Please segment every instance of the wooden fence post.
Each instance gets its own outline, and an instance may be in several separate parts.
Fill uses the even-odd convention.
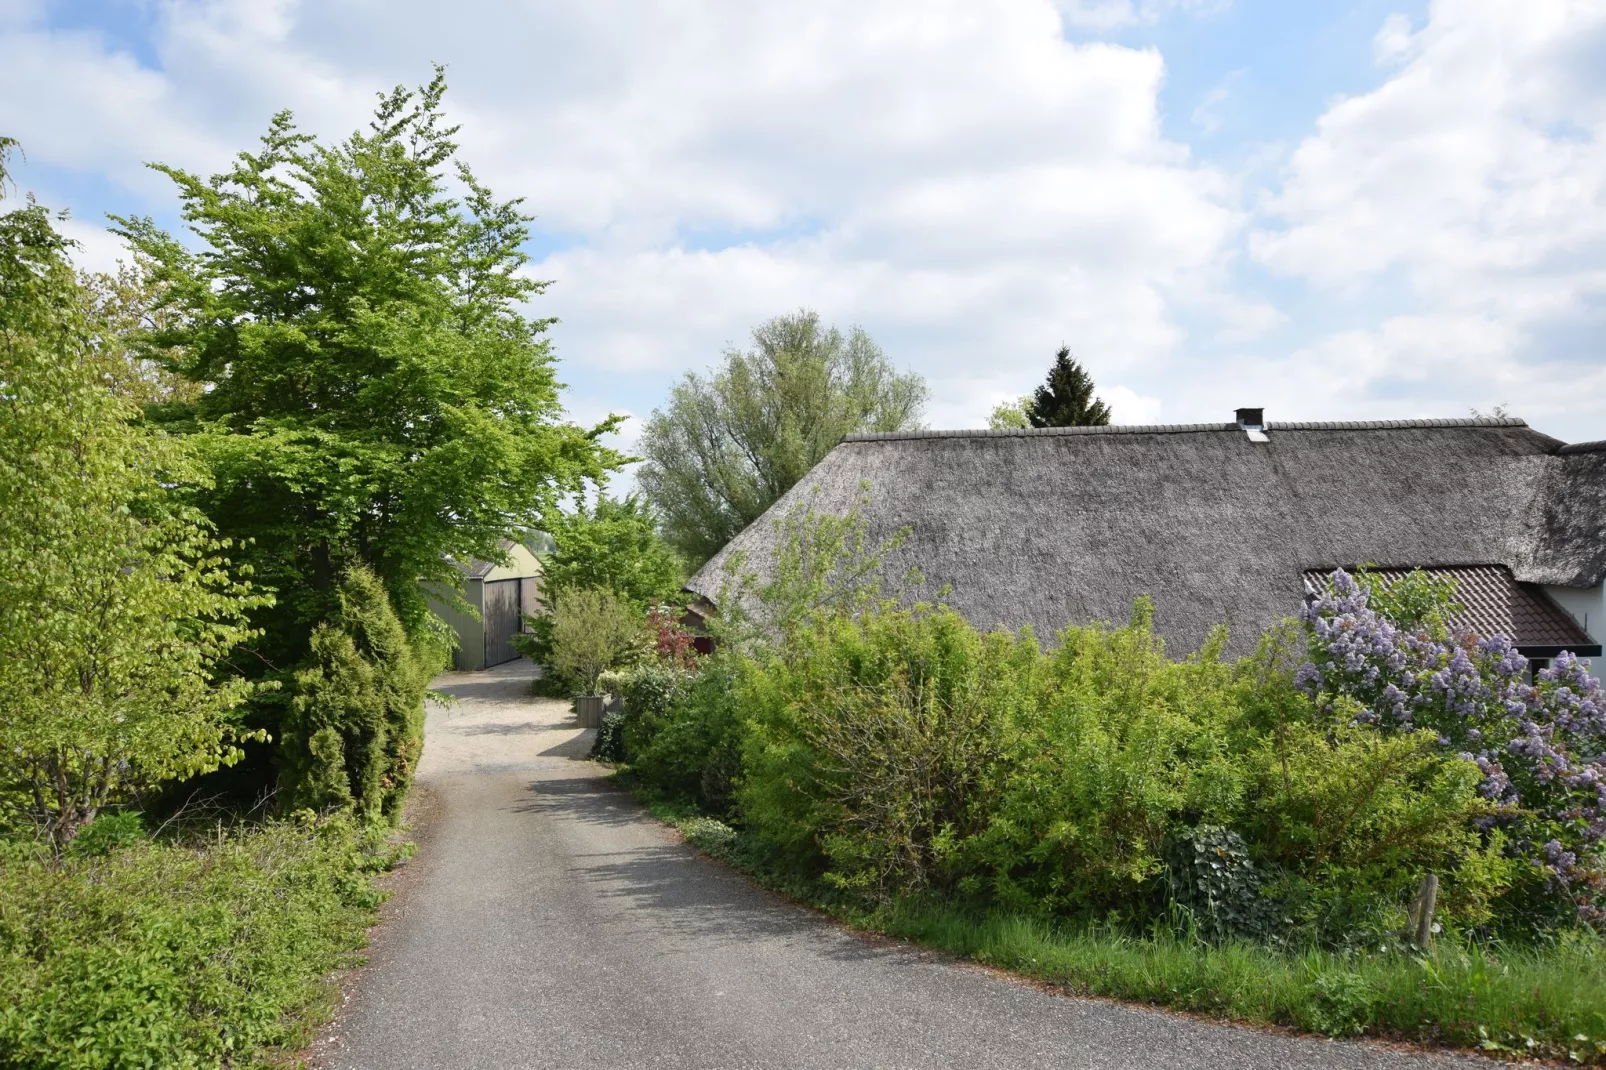
[[[1429,873],[1424,878],[1417,894],[1411,913],[1413,943],[1420,949],[1425,950],[1430,946],[1432,935],[1432,920],[1435,911],[1439,880],[1435,874]]]

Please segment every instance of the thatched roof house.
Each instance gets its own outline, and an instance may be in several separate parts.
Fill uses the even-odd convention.
[[[1549,657],[1562,648],[1597,656],[1606,626],[1606,442],[1567,445],[1514,419],[1264,423],[1258,410],[1241,410],[1235,423],[994,431],[934,431],[849,436],[769,511],[700,570],[687,587],[714,602],[727,559],[737,549],[761,572],[776,543],[775,518],[811,498],[820,512],[846,513],[869,487],[865,519],[878,542],[907,527],[909,537],[884,563],[890,577],[917,566],[932,585],[951,584],[950,603],[979,627],[1032,625],[1045,640],[1069,622],[1125,619],[1139,594],[1153,597],[1157,627],[1176,653],[1193,650],[1216,623],[1230,624],[1235,652],[1247,649],[1263,629],[1298,609],[1309,571],[1361,565],[1463,569],[1463,601],[1476,592],[1475,627],[1509,627],[1532,657]]]

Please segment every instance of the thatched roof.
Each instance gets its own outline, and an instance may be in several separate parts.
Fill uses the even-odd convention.
[[[687,585],[695,593],[717,600],[726,560],[737,549],[761,572],[775,546],[775,518],[812,499],[821,512],[846,513],[868,483],[870,536],[880,541],[907,527],[908,539],[885,562],[889,578],[918,567],[932,587],[951,585],[950,602],[978,627],[1032,625],[1045,640],[1069,622],[1125,619],[1139,594],[1154,598],[1156,624],[1176,652],[1194,649],[1217,622],[1232,626],[1235,650],[1244,650],[1261,630],[1298,608],[1305,570],[1371,563],[1384,567],[1502,565],[1523,582],[1593,587],[1606,571],[1606,443],[1567,446],[1515,419],[1269,423],[1256,443],[1238,423],[994,431],[937,431],[849,436],[762,518],[713,558]]]

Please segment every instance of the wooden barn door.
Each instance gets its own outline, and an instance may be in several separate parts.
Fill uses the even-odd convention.
[[[512,645],[510,640],[522,630],[520,579],[485,582],[484,587],[484,603],[483,618],[485,642],[485,663],[487,667],[507,662],[521,656]]]

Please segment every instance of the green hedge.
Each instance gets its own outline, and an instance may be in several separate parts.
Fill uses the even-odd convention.
[[[175,1068],[256,1065],[268,1053],[301,1044],[334,992],[326,974],[351,960],[381,900],[370,875],[393,861],[396,854],[348,820],[278,822],[181,844],[118,836],[106,838],[107,854],[53,860],[30,845],[0,846],[0,1066],[38,1068]]]
[[[980,633],[948,608],[876,606],[854,614],[820,614],[784,635],[721,651],[693,678],[645,667],[624,688],[625,778],[702,849],[751,871],[767,884],[851,920],[1087,993],[1147,1001],[1240,1020],[1287,1025],[1332,1035],[1364,1033],[1601,1063],[1606,1057],[1606,948],[1597,934],[1567,919],[1536,925],[1535,897],[1557,896],[1489,823],[1477,768],[1420,731],[1380,731],[1358,721],[1351,706],[1317,704],[1293,685],[1305,637],[1296,627],[1270,633],[1250,658],[1225,660],[1221,633],[1192,657],[1168,657],[1140,600],[1128,625],[1068,628],[1048,652],[1028,633]],[[1425,872],[1441,877],[1437,939],[1427,954],[1407,942],[1407,904]]]

